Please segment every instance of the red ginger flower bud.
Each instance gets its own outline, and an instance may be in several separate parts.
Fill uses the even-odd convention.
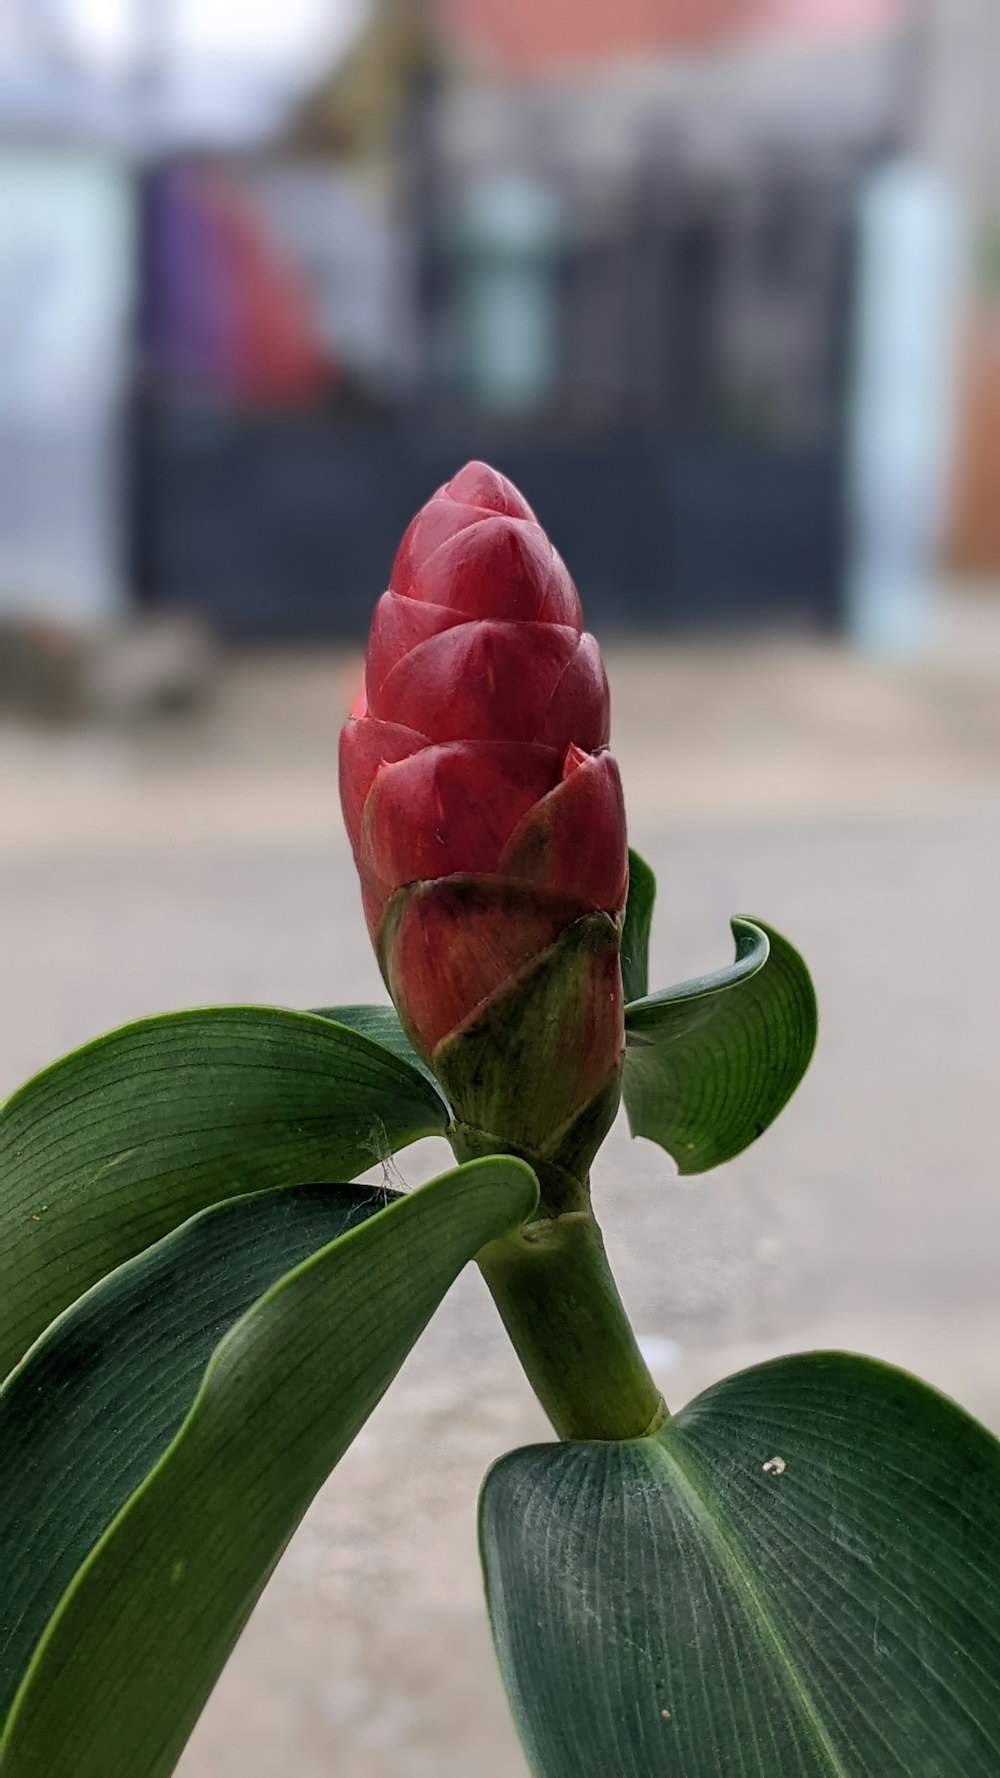
[[[525,501],[511,483],[484,464],[470,463],[422,507],[403,537],[386,591],[375,609],[366,661],[366,700],[356,706],[341,736],[341,795],[371,934],[402,1019],[419,1048],[433,1060],[445,1041],[488,1008],[580,921],[599,914],[616,939],[627,886],[624,812],[617,766],[607,751],[609,712],[606,678],[595,638],[583,632],[579,600],[567,570]],[[575,1105],[603,1089],[617,1068],[621,1047],[620,974],[616,942],[596,946],[603,959],[590,965],[594,1004],[576,1012],[586,1028],[562,1032],[560,1043],[577,1047]]]

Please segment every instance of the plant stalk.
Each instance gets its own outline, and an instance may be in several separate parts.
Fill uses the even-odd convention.
[[[551,1218],[544,1217],[482,1250],[477,1259],[523,1367],[560,1440],[624,1440],[652,1434],[669,1416],[641,1354],[608,1263],[600,1228],[589,1205],[589,1194],[581,1187],[582,1206]]]

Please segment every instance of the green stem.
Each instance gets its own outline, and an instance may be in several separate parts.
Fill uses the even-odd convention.
[[[607,1260],[601,1231],[589,1205],[589,1194],[581,1187],[581,1207],[541,1219],[484,1249],[477,1258],[523,1367],[558,1436],[562,1439],[624,1440],[651,1434],[668,1418],[666,1407],[642,1358]]]

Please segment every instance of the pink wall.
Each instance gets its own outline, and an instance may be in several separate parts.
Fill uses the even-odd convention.
[[[522,68],[633,55],[654,49],[706,47],[727,39],[778,35],[809,39],[874,34],[896,26],[905,14],[908,0],[613,0],[494,0],[439,0],[443,17],[471,48],[507,66]]]

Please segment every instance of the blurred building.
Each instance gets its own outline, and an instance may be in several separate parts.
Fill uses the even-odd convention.
[[[842,416],[854,195],[861,172],[893,129],[897,47],[884,6],[869,6],[839,46],[837,75],[808,32],[789,50],[789,24],[748,5],[494,6],[475,0],[420,13],[386,0],[353,52],[302,105],[283,138],[281,158],[226,169],[310,281],[314,330],[326,353],[328,377],[307,406],[236,403],[221,360],[213,377],[180,379],[160,336],[147,422],[145,587],[154,600],[198,596],[228,630],[286,633],[357,626],[388,569],[387,545],[415,504],[467,454],[488,455],[525,483],[578,571],[588,608],[604,623],[839,622],[842,587]],[[173,167],[161,181],[191,181],[191,168]]]
[[[141,144],[141,158],[123,164],[134,197],[136,290],[125,580],[143,609],[194,607],[230,636],[299,636],[356,632],[387,573],[391,545],[413,507],[468,454],[489,456],[524,484],[575,570],[592,617],[605,623],[842,625],[846,613],[845,496],[859,194],[871,171],[917,134],[928,73],[948,57],[902,0],[553,0],[374,0],[329,50],[329,72],[309,83],[230,91],[210,129],[211,104],[181,99],[166,59],[148,55],[105,126],[105,138]]]

